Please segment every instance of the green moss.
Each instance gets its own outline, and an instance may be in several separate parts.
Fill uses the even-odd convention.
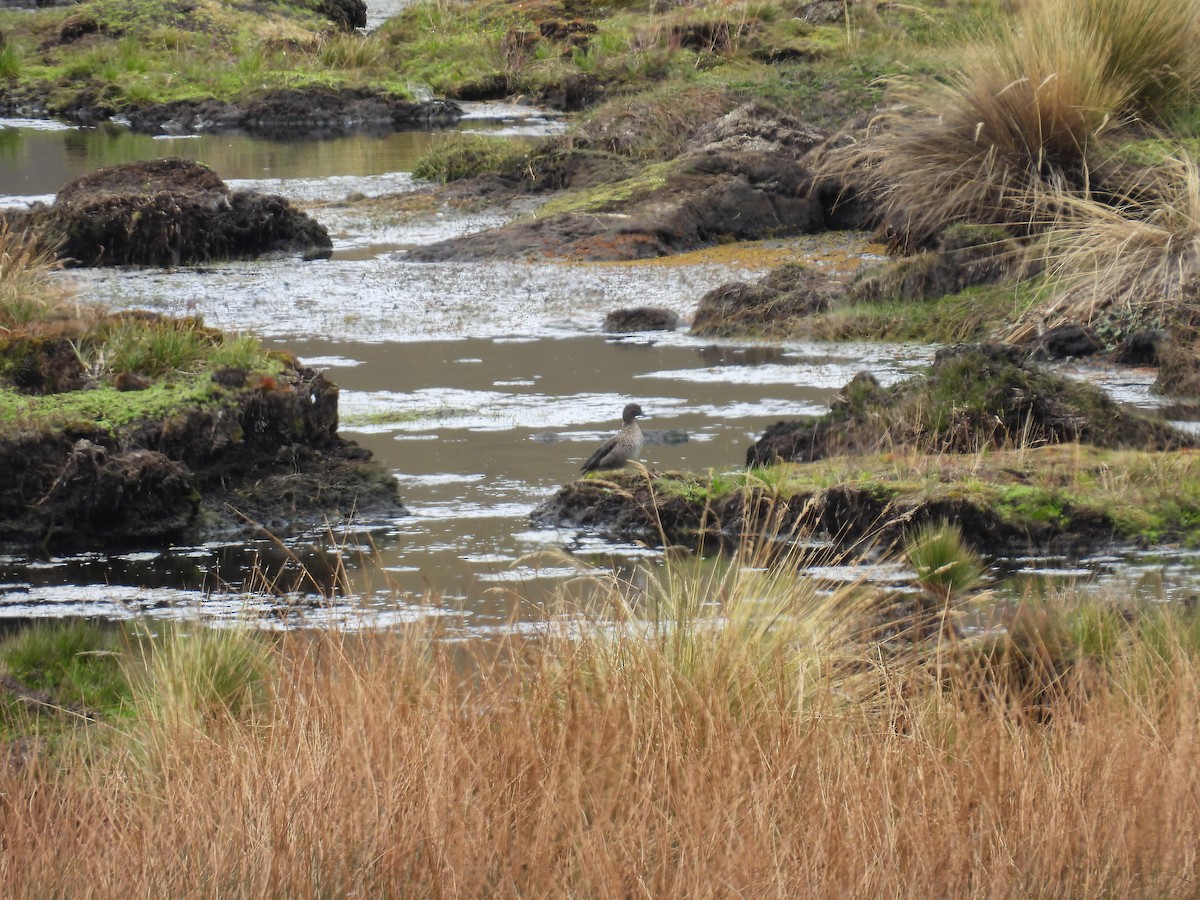
[[[994,506],[1009,516],[1020,521],[1059,525],[1066,523],[1069,518],[1069,512],[1073,499],[1060,490],[1024,485],[1011,485],[999,488]]]
[[[568,192],[549,201],[538,209],[536,217],[570,213],[602,212],[619,203],[623,203],[648,194],[665,186],[669,175],[677,168],[672,162],[650,164],[635,176],[613,183],[600,185],[584,191]]]
[[[84,343],[80,356],[89,361],[89,368],[107,377],[85,389],[38,396],[7,389],[0,390],[0,424],[13,431],[37,431],[52,429],[113,433],[137,422],[167,418],[187,408],[212,406],[228,398],[230,390],[212,381],[212,372],[224,368],[237,368],[261,377],[278,375],[284,368],[284,362],[266,352],[254,336],[226,336],[201,326],[193,320],[132,320],[103,324]],[[132,372],[153,377],[148,388],[120,391],[111,377]],[[165,337],[169,354],[154,343]]]
[[[944,343],[956,343],[989,338],[1007,331],[1006,326],[1018,320],[1022,314],[1043,297],[1048,289],[1041,281],[1028,281],[1019,283],[972,287],[959,292],[919,302],[896,300],[848,301],[798,324],[802,334],[834,340],[914,341]]]
[[[839,486],[863,492],[880,504],[932,501],[966,502],[995,513],[1015,528],[1069,527],[1079,518],[1089,523],[1107,522],[1115,540],[1141,544],[1180,540],[1195,545],[1200,537],[1200,458],[1187,451],[1169,452],[1113,451],[1078,445],[1062,445],[1025,450],[1006,450],[963,456],[921,454],[836,457],[803,464],[787,463],[739,473],[708,474],[675,472],[657,476],[653,488],[663,496],[680,497],[697,504],[709,503],[745,489],[760,490],[766,485],[785,500]]]

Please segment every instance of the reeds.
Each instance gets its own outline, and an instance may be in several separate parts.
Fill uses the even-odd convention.
[[[1200,324],[1200,311],[1184,299],[1189,283],[1200,277],[1200,168],[1192,158],[1185,154],[1166,160],[1148,175],[1145,196],[1124,195],[1109,203],[1066,194],[1054,200],[1059,212],[1041,244],[1049,275],[1063,287],[1052,300],[1021,320],[1009,336],[1018,342],[1035,337],[1038,330],[1069,322],[1088,324],[1105,320],[1123,322],[1126,328],[1171,325],[1190,327]]]
[[[909,647],[872,643],[860,627],[874,612],[855,588],[824,593],[786,567],[707,569],[670,562],[637,598],[598,582],[594,614],[550,619],[540,635],[443,642],[434,624],[381,633],[299,632],[269,640],[238,631],[144,636],[144,670],[175,672],[171,678],[133,678],[139,719],[0,772],[0,871],[8,896],[251,896],[634,895],[872,896],[1187,895],[1198,872],[1193,836],[1200,821],[1200,676],[1194,615],[1146,611],[1136,616],[1076,614],[1063,597],[970,640]],[[162,684],[200,686],[162,693]]]
[[[66,301],[68,293],[61,285],[51,281],[50,273],[60,267],[55,253],[40,246],[28,233],[15,231],[6,221],[0,221],[0,333],[27,328],[31,325],[70,317],[76,311]]]

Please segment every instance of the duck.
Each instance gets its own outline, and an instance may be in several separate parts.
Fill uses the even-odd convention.
[[[639,403],[630,403],[625,406],[622,413],[623,427],[596,450],[581,466],[581,471],[585,474],[598,470],[619,468],[639,456],[643,443],[643,434],[637,422],[637,417],[645,417]]]

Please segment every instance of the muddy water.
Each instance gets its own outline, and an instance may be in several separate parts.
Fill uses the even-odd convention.
[[[288,348],[341,384],[342,432],[368,447],[395,475],[411,515],[366,532],[345,530],[340,522],[280,544],[262,540],[118,555],[36,559],[0,557],[0,616],[200,614],[219,619],[248,615],[267,625],[333,620],[384,623],[439,611],[465,614],[468,627],[483,628],[530,616],[575,574],[579,563],[627,566],[653,549],[607,544],[587,535],[530,528],[528,511],[576,473],[579,464],[614,427],[623,403],[636,399],[650,416],[645,428],[669,434],[643,451],[648,466],[720,471],[739,467],[753,438],[779,417],[823,411],[835,390],[866,367],[888,384],[927,362],[929,348],[730,344],[715,345],[680,332],[614,338],[599,331],[605,312],[619,306],[653,302],[689,315],[701,293],[733,277],[747,278],[785,257],[803,257],[816,265],[853,266],[870,251],[860,236],[800,240],[694,254],[678,261],[632,265],[416,264],[405,260],[403,248],[498,223],[499,216],[396,218],[344,198],[412,189],[411,164],[436,133],[283,145],[243,138],[196,138],[169,145],[115,131],[0,129],[0,146],[11,161],[0,183],[14,204],[53,190],[61,180],[100,164],[173,152],[194,155],[240,186],[270,189],[309,204],[335,237],[335,253],[328,261],[275,260],[171,270],[72,271],[81,295],[115,305],[203,315],[210,324],[261,335],[269,345]],[[1065,560],[1028,560],[1032,578],[1070,577]],[[555,126],[542,118],[509,116],[501,127],[521,135]],[[351,590],[334,603],[325,600],[342,564]],[[1190,563],[1148,563],[1148,576]],[[1122,567],[1100,557],[1088,571],[1116,571]],[[483,109],[476,120],[495,124],[506,116]]]

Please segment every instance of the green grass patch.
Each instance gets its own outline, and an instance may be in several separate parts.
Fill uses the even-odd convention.
[[[482,135],[459,135],[437,145],[420,158],[415,165],[412,173],[414,178],[445,183],[484,174],[516,171],[525,154],[510,138],[501,138]]]
[[[960,292],[927,300],[895,300],[849,301],[798,323],[801,334],[828,340],[920,341],[952,344],[990,338],[1002,333],[1048,294],[1046,283],[1036,280],[972,287]]]
[[[724,498],[743,489],[767,488],[786,501],[838,486],[868,493],[877,503],[953,500],[996,511],[1007,522],[1020,527],[1067,526],[1075,515],[1110,523],[1115,541],[1143,544],[1173,540],[1200,546],[1200,458],[1188,451],[1168,452],[1112,451],[1074,444],[1020,450],[999,450],[973,454],[936,454],[904,453],[832,458],[804,464],[787,463],[719,476],[683,473],[664,473],[656,478],[653,489],[660,494],[702,504]]]
[[[34,735],[53,737],[64,735],[97,718],[109,721],[127,717],[131,712],[132,691],[122,659],[128,643],[125,633],[118,628],[107,628],[82,619],[34,624],[0,642],[0,669],[13,683],[0,690],[0,735],[11,737]]]

